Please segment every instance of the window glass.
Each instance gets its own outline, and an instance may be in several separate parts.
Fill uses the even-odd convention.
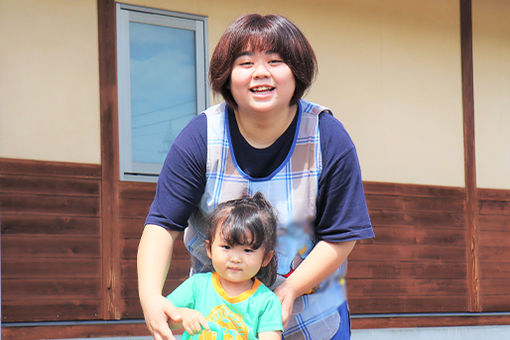
[[[130,22],[130,65],[131,87],[131,114],[132,158],[134,163],[162,163],[172,142],[180,131],[196,113],[196,77],[194,32],[187,30]]]
[[[118,24],[118,40],[117,53],[118,57],[119,121],[119,148],[120,176],[122,180],[155,181],[171,145],[178,134],[193,116],[205,109],[207,101],[205,50],[205,18],[157,10],[151,11],[143,7],[144,12],[135,9],[131,6],[118,4],[117,10]]]

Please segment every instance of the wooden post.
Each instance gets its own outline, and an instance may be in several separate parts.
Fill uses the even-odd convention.
[[[478,203],[476,177],[475,136],[474,111],[473,68],[472,33],[472,11],[471,0],[460,0],[461,47],[462,71],[463,126],[464,136],[465,183],[465,215],[466,237],[467,282],[468,284],[468,311],[475,312],[481,312],[480,293],[480,286],[478,232]]]
[[[101,152],[101,167],[102,171],[101,186],[101,245],[102,267],[103,319],[121,319],[120,276],[120,258],[119,250],[120,228],[118,218],[118,194],[117,196],[119,178],[118,171],[118,159],[117,106],[116,51],[115,2],[111,0],[98,0],[99,64],[100,92]]]

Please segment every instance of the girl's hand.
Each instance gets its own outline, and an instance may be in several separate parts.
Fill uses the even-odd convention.
[[[292,313],[294,301],[298,297],[293,287],[285,281],[285,282],[275,289],[274,293],[278,296],[282,305],[282,320],[283,326],[285,329]]]
[[[177,308],[177,309],[182,317],[182,326],[187,333],[191,336],[201,333],[204,330],[209,330],[208,322],[202,314],[198,311],[192,309],[186,308]]]
[[[174,340],[175,338],[170,330],[169,323],[177,325],[181,323],[182,319],[177,308],[171,304],[171,302],[162,296],[156,296],[151,298],[142,305],[144,313],[147,326],[152,335],[155,340]]]

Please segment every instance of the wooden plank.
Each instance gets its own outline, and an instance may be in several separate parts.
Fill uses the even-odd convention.
[[[438,245],[463,247],[465,245],[464,232],[457,229],[441,229],[417,227],[412,225],[392,226],[383,226],[379,225],[374,228],[376,234],[376,238],[364,240],[364,244],[383,244],[387,245],[394,244],[400,244],[404,246],[409,246],[419,244],[423,244]]]
[[[510,304],[510,298],[507,290],[506,294],[496,295],[492,295],[482,294],[480,299],[484,309],[484,311],[489,312],[508,312]]]
[[[483,233],[487,231],[504,231],[510,233],[510,220],[509,216],[499,215],[480,215],[479,218],[480,232]]]
[[[13,213],[33,215],[47,215],[49,214],[69,216],[99,216],[99,199],[95,197],[58,196],[51,194],[30,194],[8,193],[0,193],[0,206],[2,206],[2,211],[8,214]]]
[[[119,218],[119,222],[121,226],[120,237],[124,239],[140,239],[143,232],[144,227],[145,223],[145,217],[140,217],[138,218]]]
[[[135,199],[148,200],[153,201],[156,189],[156,183],[132,182],[124,182],[119,189],[119,197],[121,200],[128,199]]]
[[[506,231],[485,231],[480,233],[479,239],[480,247],[491,248],[495,248],[506,247],[510,249],[510,230]]]
[[[372,223],[376,228],[379,225],[392,226],[411,225],[429,228],[447,228],[449,229],[456,228],[464,230],[464,216],[462,212],[412,212],[396,211],[374,210],[370,210],[369,212]]]
[[[100,267],[100,262],[98,258],[45,258],[35,258],[31,257],[25,258],[10,258],[2,257],[2,279],[23,279],[46,278],[51,277],[55,279],[68,278],[85,279],[94,278],[99,279]]]
[[[122,286],[121,293],[122,298],[127,299],[138,299],[137,280],[135,279],[131,279],[129,280],[123,280]],[[179,276],[174,274],[171,278],[166,280],[164,287],[162,291],[165,296],[169,294],[183,282],[188,278],[187,273],[184,273]]]
[[[133,318],[144,319],[143,314],[139,299],[137,298],[128,298],[124,299],[124,307],[122,313],[122,318],[127,318],[131,319]]]
[[[380,296],[374,298],[368,295],[364,297],[355,297],[349,298],[349,303],[350,309],[353,314],[392,313],[426,313],[449,312],[454,312],[465,311],[466,305],[466,295],[452,296],[410,296],[387,296],[389,297]]]
[[[21,193],[37,193],[46,194],[50,193],[55,195],[88,196],[92,196],[97,197],[99,193],[100,183],[98,180],[93,180],[59,177],[40,177],[23,175],[0,175],[0,192]]]
[[[120,240],[121,254],[121,259],[125,260],[126,259],[136,259],[136,257],[139,241],[138,239],[126,239]],[[185,259],[189,258],[189,253],[186,248],[182,240],[178,240],[174,246],[173,259],[182,258],[180,259]]]
[[[509,258],[510,258],[510,248],[508,247],[481,247],[479,253],[480,251],[479,257],[480,261],[491,262],[503,262],[507,263]]]
[[[459,279],[424,279],[406,278],[369,280],[350,278],[348,282],[349,292],[349,297],[364,297],[369,296],[374,298],[385,297],[391,297],[398,298],[402,297],[411,298],[418,296],[426,296],[432,299],[439,296],[458,296],[467,294],[466,287],[466,282],[465,278]]]
[[[502,297],[506,296],[506,300],[510,300],[510,287],[509,282],[507,278],[493,278],[489,280],[485,280],[481,281],[481,287],[480,289],[482,294],[487,297],[487,296],[496,295]],[[510,303],[509,305],[506,307],[510,307]]]
[[[145,224],[146,216],[141,217],[120,217],[119,222],[122,227],[121,233],[120,237],[124,239],[137,239],[139,240],[143,232]],[[179,239],[182,239],[182,232]]]
[[[84,217],[72,216],[50,215],[44,215],[10,214],[4,211],[2,214],[2,223],[1,227],[2,235],[8,235],[23,234],[32,236],[37,235],[71,235],[94,236],[99,236],[99,217]]]
[[[425,261],[429,264],[465,263],[465,249],[458,247],[450,247],[427,245],[415,245],[408,247],[403,247],[400,245],[388,245],[384,244],[380,245],[365,245],[359,244],[353,250],[349,258],[359,261],[380,261],[382,257],[390,263],[411,262],[421,262]]]
[[[171,262],[171,265],[169,275],[169,279],[176,276],[180,277],[183,275],[188,276],[191,262],[189,256],[188,257],[180,258],[174,257]],[[137,268],[136,259],[129,260],[121,260],[121,276],[123,280],[130,279],[137,279]]]
[[[505,216],[510,219],[510,201],[483,200],[479,200],[479,211],[480,215],[500,215]]]
[[[510,283],[510,258],[500,259],[502,258],[498,258],[490,259],[486,260],[480,260],[481,274],[481,278],[482,282],[486,280],[499,279],[505,279]]]
[[[85,325],[81,324],[74,325],[70,325],[23,327],[2,327],[2,340],[17,340],[21,339],[26,340],[54,339],[71,338],[92,338],[115,337],[124,337],[149,336],[150,334],[146,327],[145,323],[131,323],[116,323],[94,324]]]
[[[44,237],[30,238],[14,235],[3,235],[1,240],[2,248],[2,258],[25,258],[29,257],[50,258],[56,257],[59,258],[63,257],[82,258],[100,258],[100,250],[99,239],[92,237],[82,237],[78,236],[60,237],[53,236],[49,237]]]
[[[478,198],[481,200],[488,200],[505,201],[509,202],[510,200],[510,190],[506,189],[489,189],[479,188],[478,191]]]
[[[401,196],[405,196],[424,197],[428,196],[437,197],[446,197],[446,196],[454,198],[463,199],[464,197],[464,188],[441,186],[436,186],[413,184],[392,183],[384,182],[377,182],[365,181],[363,182],[365,194],[368,196],[372,195]]]
[[[453,199],[449,197],[440,196],[434,197],[417,197],[395,196],[373,195],[367,195],[367,205],[370,210],[378,209],[385,210],[423,211],[454,212],[462,211],[464,202],[462,199]]]
[[[119,201],[119,216],[122,218],[145,218],[149,212],[150,206],[152,202],[152,199],[148,200],[143,200],[125,199]]]
[[[424,279],[432,280],[441,279],[465,279],[466,275],[466,267],[462,263],[434,264],[427,262],[402,262],[398,263],[380,260],[376,262],[357,261],[350,258],[348,263],[347,282],[349,283],[351,279],[364,279],[368,281],[376,281],[380,279],[397,279],[401,278]]]
[[[94,320],[99,318],[101,301],[98,299],[83,299],[72,299],[60,300],[56,299],[40,300],[12,301],[2,301],[2,321],[7,322],[32,321],[30,322],[43,321],[68,320]]]
[[[81,278],[71,279],[73,278],[34,279],[2,279],[2,304],[11,301],[18,303],[25,301],[30,301],[48,299],[72,300],[79,299],[98,299],[100,286],[99,277],[85,279]]]
[[[90,164],[63,162],[43,161],[19,159],[0,158],[0,175],[29,175],[37,177],[42,177],[46,176],[64,178],[62,177],[80,178],[101,179],[101,166],[97,164]]]

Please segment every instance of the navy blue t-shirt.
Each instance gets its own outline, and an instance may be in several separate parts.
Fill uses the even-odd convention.
[[[367,209],[362,183],[361,173],[355,147],[343,126],[336,118],[327,112],[319,114],[319,123],[323,168],[319,179],[317,201],[317,214],[314,227],[318,238],[330,242],[348,241],[374,237]],[[168,154],[159,177],[155,197],[146,220],[146,224],[155,224],[169,229],[182,231],[186,228],[188,219],[198,205],[205,188],[206,178],[207,144],[207,118],[205,114],[200,114],[192,119],[175,140]],[[230,109],[229,122],[234,155],[238,164],[246,174],[256,178],[266,177],[282,163],[291,149],[294,133],[297,127],[297,115],[284,133],[269,148],[259,149],[253,148],[241,135],[237,126],[234,115]]]

